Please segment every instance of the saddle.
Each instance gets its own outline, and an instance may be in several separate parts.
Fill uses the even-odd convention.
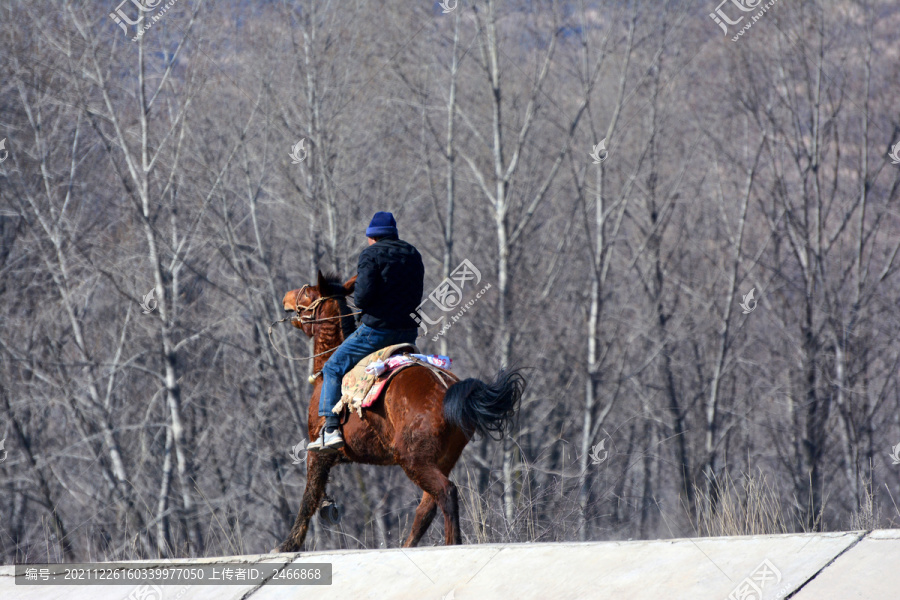
[[[362,409],[370,406],[379,398],[389,382],[396,374],[409,367],[417,365],[425,366],[438,374],[441,381],[445,387],[449,387],[447,381],[456,382],[459,378],[445,370],[413,357],[409,356],[409,361],[393,368],[380,375],[366,371],[366,367],[377,361],[387,361],[390,357],[401,354],[405,356],[420,353],[414,344],[403,343],[390,346],[376,351],[365,357],[343,377],[341,388],[342,395],[341,399],[333,409],[334,413],[340,415],[345,408],[356,411],[358,416],[362,417]]]

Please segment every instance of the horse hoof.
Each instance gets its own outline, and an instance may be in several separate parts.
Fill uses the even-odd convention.
[[[328,525],[336,526],[340,523],[343,512],[343,508],[330,498],[325,498],[320,507],[319,514],[320,518]]]

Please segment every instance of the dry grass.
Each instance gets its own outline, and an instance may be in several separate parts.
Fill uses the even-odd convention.
[[[699,513],[695,527],[698,536],[762,535],[767,534],[790,533],[791,529],[788,524],[790,519],[786,518],[776,489],[768,483],[766,476],[761,471],[756,474],[742,474],[737,482],[728,474],[713,482],[718,490],[717,498],[705,489],[696,488],[698,501]]]
[[[863,498],[858,509],[851,513],[849,526],[850,530],[862,530],[869,531],[878,528],[878,524],[881,519],[881,514],[880,507],[877,506],[871,478],[863,482]]]

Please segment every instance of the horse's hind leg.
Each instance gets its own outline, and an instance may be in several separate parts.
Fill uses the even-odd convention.
[[[437,508],[437,504],[433,496],[427,492],[424,492],[422,499],[415,512],[415,516],[410,533],[403,545],[405,547],[416,547],[429,527],[435,516]]]
[[[459,511],[458,490],[453,482],[447,479],[447,492],[445,502],[440,505],[445,516],[445,544],[449,545],[452,544],[461,545],[461,530],[459,520]]]
[[[279,552],[295,552],[301,550],[307,534],[310,520],[319,508],[324,495],[330,469],[337,463],[338,453],[326,454],[310,452],[307,457],[307,481],[301,505],[294,524],[288,537],[279,548]]]
[[[417,485],[434,498],[444,514],[445,545],[461,544],[461,533],[459,522],[458,492],[456,487],[436,465],[416,466],[403,466],[405,472]]]

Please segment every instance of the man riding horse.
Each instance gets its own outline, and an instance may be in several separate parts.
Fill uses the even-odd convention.
[[[390,213],[378,212],[366,232],[370,245],[360,255],[357,275],[343,283],[337,275],[326,277],[319,271],[317,281],[286,293],[282,302],[284,310],[295,314],[290,323],[313,339],[313,371],[324,373],[324,381],[315,380],[310,400],[307,426],[309,439],[317,438],[308,446],[306,483],[297,517],[286,539],[278,546],[281,553],[302,550],[313,515],[321,508],[330,469],[341,462],[400,467],[423,492],[404,546],[413,548],[420,542],[439,508],[444,517],[445,544],[461,544],[458,489],[448,476],[473,435],[503,437],[516,412],[525,388],[525,380],[518,370],[502,367],[491,381],[474,378],[459,380],[456,376],[419,363],[396,369],[379,397],[360,414],[350,410],[340,422],[332,410],[339,400],[342,376],[359,361],[375,351],[391,345],[414,342],[418,333],[412,316],[422,298],[424,270],[420,254],[411,245],[399,240],[395,219]],[[361,326],[354,331],[353,314],[346,301],[352,293],[363,315]]]
[[[309,450],[315,452],[335,452],[345,444],[339,427],[341,418],[331,411],[341,399],[341,383],[343,376],[361,360],[373,352],[394,344],[415,342],[417,335],[417,324],[411,316],[421,301],[424,285],[424,268],[421,256],[414,246],[400,239],[394,216],[389,212],[376,212],[365,232],[369,246],[359,256],[354,296],[356,305],[362,313],[361,326],[342,342],[325,364],[322,372],[324,379],[319,404],[318,414],[326,418],[325,424],[316,440],[307,445]]]

